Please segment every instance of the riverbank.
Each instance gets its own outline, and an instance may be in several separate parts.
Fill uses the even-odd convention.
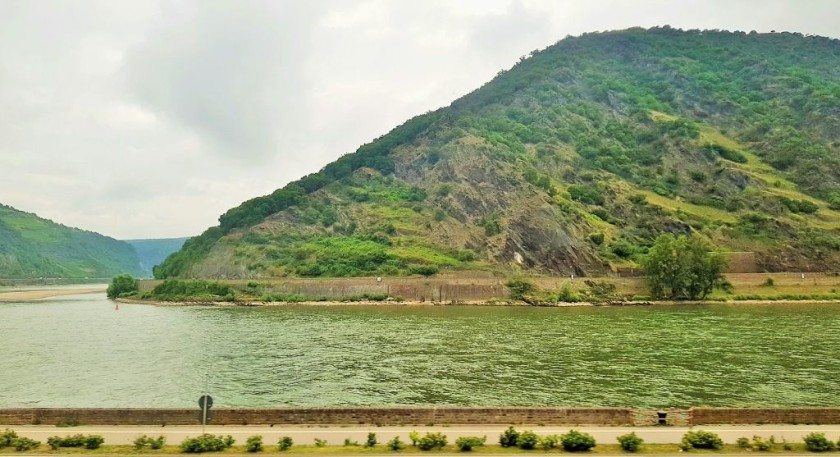
[[[77,295],[100,293],[104,293],[107,287],[104,283],[96,285],[56,286],[48,287],[22,287],[0,288],[0,302],[11,302],[41,300],[55,297]]]

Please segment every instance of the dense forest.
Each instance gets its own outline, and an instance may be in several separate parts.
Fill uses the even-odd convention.
[[[120,273],[140,274],[141,270],[137,255],[129,244],[97,233],[69,227],[41,218],[34,214],[20,211],[8,206],[0,204],[0,278],[107,278]]]
[[[709,240],[721,251],[753,253],[759,270],[840,269],[840,40],[798,34],[681,30],[665,27],[570,36],[543,50],[532,52],[477,90],[436,111],[420,115],[321,169],[268,195],[249,200],[220,216],[219,225],[190,240],[155,270],[157,277],[222,277],[404,275],[473,270],[592,274],[634,267],[660,233],[689,234]]]

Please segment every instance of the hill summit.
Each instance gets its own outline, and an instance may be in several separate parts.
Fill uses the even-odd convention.
[[[703,237],[723,251],[746,253],[759,271],[840,269],[840,40],[798,34],[681,30],[665,27],[572,36],[526,57],[477,90],[436,111],[420,115],[320,170],[265,196],[249,200],[222,215],[217,226],[192,239],[154,270],[157,277],[211,277],[344,276],[430,274],[450,270],[521,271],[552,274],[594,274],[634,267],[659,233],[668,232]]]

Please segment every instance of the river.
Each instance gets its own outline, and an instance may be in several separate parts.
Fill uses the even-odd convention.
[[[840,306],[827,304],[703,305],[652,307],[591,307],[555,308],[451,306],[379,306],[163,307],[113,303],[101,293],[57,297],[47,300],[0,303],[0,407],[194,407],[200,394],[211,393],[217,407],[331,406],[358,405],[428,405],[619,406],[654,408],[700,406],[836,406],[840,388]]]

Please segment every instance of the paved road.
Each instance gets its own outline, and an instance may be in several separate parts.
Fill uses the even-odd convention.
[[[315,438],[325,440],[330,444],[340,445],[347,439],[364,443],[369,432],[376,433],[378,441],[383,443],[399,435],[403,441],[409,441],[408,433],[415,430],[422,434],[428,431],[443,432],[452,443],[458,436],[488,436],[488,442],[495,442],[498,436],[506,427],[497,425],[412,427],[408,426],[379,427],[354,425],[350,426],[206,426],[207,433],[231,435],[241,444],[250,435],[262,435],[265,443],[276,443],[281,436],[291,436],[296,444],[312,444]],[[0,430],[11,427],[20,435],[43,441],[51,436],[81,433],[102,435],[108,444],[130,444],[137,437],[144,434],[151,436],[165,435],[169,444],[177,444],[187,437],[201,434],[202,426],[82,426],[66,428],[51,426],[5,426],[0,423]],[[759,425],[755,426],[707,426],[694,428],[712,431],[720,435],[726,443],[733,443],[740,437],[762,436],[766,438],[772,435],[778,440],[785,439],[792,442],[801,442],[802,436],[815,431],[824,433],[833,441],[840,437],[840,425]],[[600,443],[615,443],[616,437],[626,433],[635,432],[649,443],[678,443],[688,427],[588,427],[548,426],[540,427],[516,426],[518,430],[530,429],[540,435],[561,434],[572,428],[591,434]]]

